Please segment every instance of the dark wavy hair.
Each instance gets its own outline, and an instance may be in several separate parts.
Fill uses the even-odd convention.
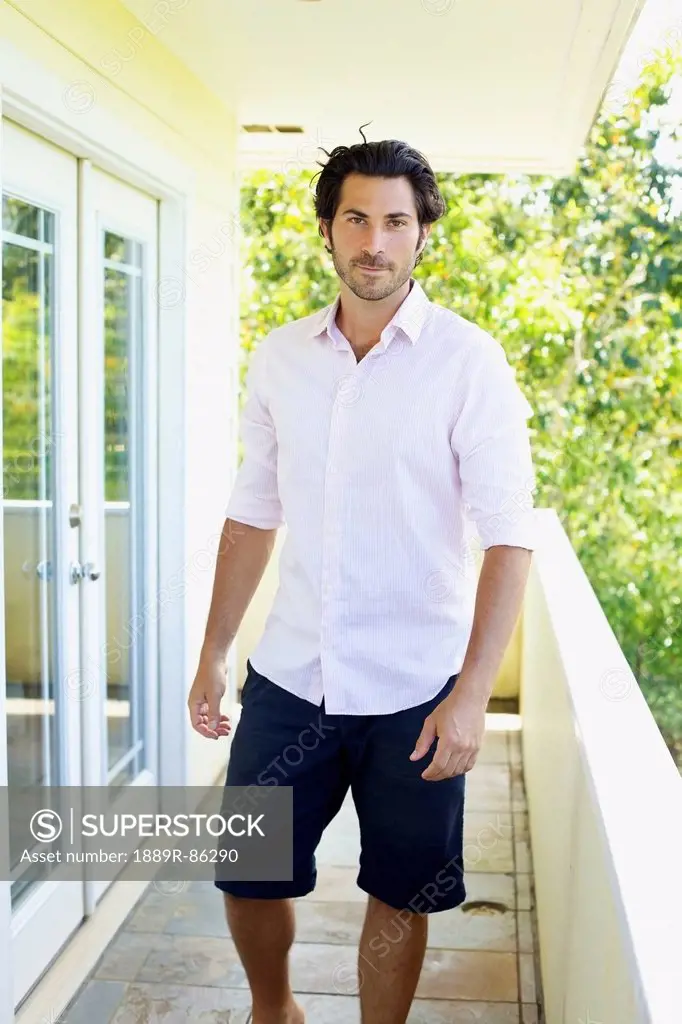
[[[377,177],[406,177],[412,185],[420,230],[424,224],[430,224],[441,218],[446,213],[446,204],[436,182],[434,172],[425,156],[401,140],[387,140],[367,143],[361,127],[360,131],[365,141],[349,146],[338,146],[330,153],[323,151],[330,159],[322,166],[315,192],[315,211],[318,218],[328,223],[330,228],[338,207],[342,184],[347,175],[354,173]],[[324,238],[321,225],[318,229],[320,236]],[[422,259],[421,253],[416,262]]]

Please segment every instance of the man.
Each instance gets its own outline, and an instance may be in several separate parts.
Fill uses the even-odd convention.
[[[360,822],[362,849],[357,884],[369,897],[358,954],[362,1024],[405,1024],[420,974],[427,940],[428,914],[458,906],[465,898],[462,851],[465,775],[474,765],[484,732],[486,704],[522,603],[535,537],[531,495],[534,482],[526,419],[532,414],[499,343],[474,324],[429,300],[413,274],[434,223],[446,210],[428,161],[404,143],[392,140],[339,147],[329,154],[315,191],[319,228],[341,284],[333,305],[268,333],[252,356],[241,424],[244,458],[230,499],[203,648],[188,702],[194,729],[214,739],[231,731],[219,705],[226,688],[226,655],[271,555],[278,527],[288,525],[279,567],[280,585],[262,636],[250,659],[226,775],[226,785],[280,784],[294,787],[294,876],[291,882],[221,882],[229,927],[251,987],[253,1024],[298,1024],[304,1017],[289,985],[288,952],[294,938],[293,899],[312,891],[316,882],[315,849],[350,787]],[[485,554],[476,588],[467,522],[475,522]],[[281,757],[288,747],[301,755]]]

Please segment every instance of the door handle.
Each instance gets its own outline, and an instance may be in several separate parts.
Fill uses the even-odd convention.
[[[94,562],[78,563],[80,562],[71,562],[69,571],[71,583],[75,584],[86,578],[94,581],[100,577],[101,571]]]

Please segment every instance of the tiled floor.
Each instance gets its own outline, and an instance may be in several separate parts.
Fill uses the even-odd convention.
[[[476,766],[467,776],[465,857],[467,901],[456,909],[433,915],[429,921],[429,944],[409,1024],[539,1024],[535,970],[535,930],[527,820],[520,765],[519,733],[494,729],[495,724],[515,724],[516,716],[488,716],[489,727]],[[190,884],[181,893],[167,894],[151,886],[96,966],[92,975],[60,1019],[60,1024],[244,1024],[251,1003],[246,979],[225,923],[222,898],[210,882]],[[357,949],[367,896],[355,886],[360,833],[350,798],[326,831],[318,851],[318,883],[314,892],[296,902],[297,936],[291,955],[292,982],[310,1024],[359,1024],[356,969]]]

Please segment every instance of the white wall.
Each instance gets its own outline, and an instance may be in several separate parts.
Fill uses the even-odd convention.
[[[543,508],[541,548],[535,552],[525,601],[521,687],[523,767],[528,804],[546,1024],[587,1021],[626,1024],[672,1024],[680,1019],[679,980],[682,946],[679,937],[682,901],[679,866],[682,861],[682,780],[631,670],[555,511]]]

